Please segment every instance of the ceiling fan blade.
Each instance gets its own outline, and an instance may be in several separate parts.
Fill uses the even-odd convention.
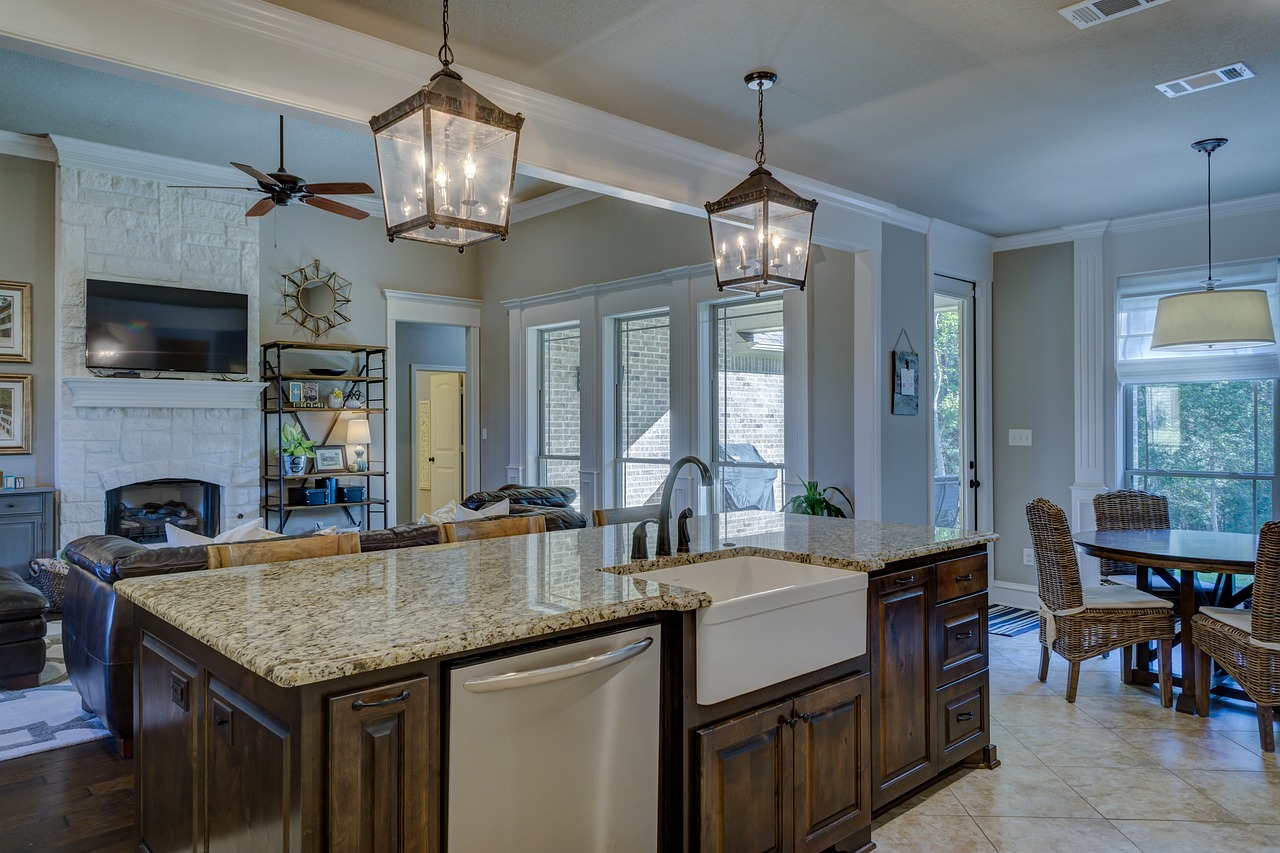
[[[167,188],[185,188],[208,189],[238,190],[251,191],[256,191],[261,192],[262,190],[257,187],[252,188],[223,186],[199,185],[167,185]]]
[[[350,194],[370,194],[375,191],[367,184],[360,182],[343,182],[341,183],[324,183],[306,184],[305,187],[308,192],[319,195]]]
[[[279,186],[279,184],[274,178],[250,166],[241,163],[231,162],[232,165],[249,175],[261,183],[271,186]]]
[[[366,219],[370,215],[366,212],[342,203],[316,196],[310,196],[302,199],[304,203],[327,211],[358,220]]]
[[[246,212],[245,217],[251,217],[262,216],[269,212],[276,206],[274,201],[271,197],[267,197],[260,200],[256,203]]]

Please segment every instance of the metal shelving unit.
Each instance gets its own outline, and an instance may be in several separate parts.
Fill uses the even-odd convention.
[[[386,395],[386,347],[374,346],[276,341],[262,345],[261,376],[266,385],[262,393],[262,426],[261,505],[265,526],[282,533],[293,513],[341,509],[352,524],[367,530],[385,528],[387,507],[386,476],[388,453],[385,427],[389,411]],[[361,414],[369,419],[371,440],[365,457],[370,470],[360,472],[285,474],[274,450],[279,448],[280,431],[286,423],[296,423],[307,437],[320,445],[345,442],[330,442],[344,415]],[[302,486],[316,477],[337,477],[340,485],[365,485],[365,500],[309,505],[287,503],[287,488]],[[295,381],[315,382],[330,388],[338,386],[346,399],[356,390],[364,397],[359,408],[326,408],[290,406],[288,384]],[[353,355],[355,371],[332,375],[315,374],[305,369],[307,358],[320,353]],[[317,415],[311,424],[323,423],[323,436],[309,431],[302,415]]]

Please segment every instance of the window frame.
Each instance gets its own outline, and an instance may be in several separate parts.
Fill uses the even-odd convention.
[[[534,328],[533,344],[535,353],[534,400],[535,408],[536,442],[533,460],[536,485],[547,486],[546,461],[564,461],[577,462],[580,480],[582,464],[582,419],[581,410],[582,388],[582,331],[580,322],[571,322]],[[546,397],[545,381],[546,353],[545,343],[547,335],[570,330],[576,330],[579,343],[578,382],[579,404],[579,453],[573,456],[547,453],[547,437],[545,415],[547,410],[545,405]],[[579,490],[576,483],[574,489]]]
[[[670,434],[668,440],[668,454],[667,458],[633,457],[626,455],[624,434],[626,419],[622,410],[623,401],[622,397],[623,375],[626,365],[623,343],[624,327],[630,322],[665,318],[667,322],[668,421],[672,429],[675,415],[671,379],[671,342],[673,326],[671,309],[665,306],[653,310],[608,318],[612,321],[613,361],[612,368],[613,390],[613,406],[612,439],[610,443],[613,468],[612,484],[613,506],[620,507],[625,506],[625,477],[623,473],[627,464],[654,464],[669,467],[673,459],[670,451],[673,443]]]

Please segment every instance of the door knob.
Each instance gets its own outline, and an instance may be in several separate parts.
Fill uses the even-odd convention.
[[[977,488],[981,486],[980,481],[973,479],[969,479],[969,488]]]
[[[430,456],[432,457],[428,457],[428,462],[433,463],[436,461],[434,456]]]

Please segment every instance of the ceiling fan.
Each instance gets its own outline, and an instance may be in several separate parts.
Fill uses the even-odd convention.
[[[284,116],[280,115],[280,166],[276,172],[265,173],[245,164],[234,162],[230,164],[256,180],[258,187],[192,186],[173,186],[169,188],[228,189],[243,189],[247,191],[265,193],[266,197],[255,203],[246,213],[247,217],[262,216],[278,206],[287,206],[295,201],[357,220],[367,218],[370,213],[322,196],[344,194],[370,194],[375,192],[368,184],[361,182],[317,183],[309,184],[303,179],[286,171],[284,165]]]

